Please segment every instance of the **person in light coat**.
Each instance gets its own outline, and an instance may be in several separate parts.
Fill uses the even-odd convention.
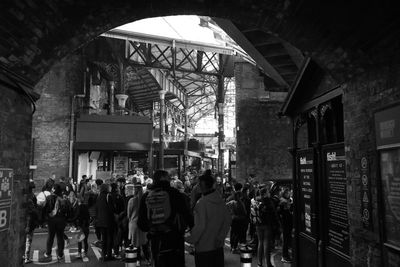
[[[141,257],[141,248],[143,251],[144,256],[147,263],[148,263],[150,258],[149,249],[147,243],[146,233],[140,230],[137,225],[140,202],[142,198],[143,194],[143,186],[139,183],[134,186],[134,194],[132,198],[128,201],[127,212],[128,222],[129,220],[128,227],[129,229],[128,236],[131,246],[138,248],[138,252],[139,260]]]
[[[196,267],[224,267],[224,253],[223,249],[225,239],[229,231],[231,220],[231,215],[224,201],[219,192],[214,189],[214,184],[215,180],[211,174],[207,173],[199,177],[199,184],[202,192],[202,196],[195,205],[194,212],[194,220],[195,222],[190,234],[186,239],[187,242],[194,244],[195,248],[195,263]]]

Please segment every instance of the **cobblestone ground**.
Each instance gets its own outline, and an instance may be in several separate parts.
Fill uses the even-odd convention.
[[[78,250],[77,249],[77,244],[71,243],[64,251],[65,257],[62,261],[58,262],[54,250],[53,251],[52,259],[46,259],[43,254],[46,246],[47,232],[41,231],[34,234],[31,255],[33,262],[24,266],[34,267],[36,265],[42,265],[74,267],[80,267],[99,266],[104,267],[125,266],[124,262],[119,260],[107,262],[100,262],[99,260],[101,253],[101,249],[90,244],[95,240],[95,236],[92,230],[89,236],[89,250],[87,260],[77,259]],[[230,253],[229,239],[227,239],[225,243],[225,267],[236,267],[240,266],[240,255]],[[272,256],[274,265],[276,267],[290,267],[290,264],[283,264],[281,261],[281,256],[280,252],[274,252]],[[193,256],[189,254],[189,246],[186,245],[186,266],[189,267],[195,266]],[[255,256],[253,258],[252,267],[257,267]],[[73,233],[65,232],[69,237],[73,237]],[[53,246],[56,246],[56,238],[54,244]],[[141,266],[145,266],[142,262]]]

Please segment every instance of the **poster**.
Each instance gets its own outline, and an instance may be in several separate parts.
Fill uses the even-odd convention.
[[[300,191],[300,195],[299,204],[301,211],[301,216],[300,231],[304,232],[312,236],[316,235],[315,231],[314,212],[315,214],[314,197],[314,156],[313,151],[311,148],[310,150],[297,151],[298,171],[298,178]]]
[[[114,173],[118,175],[126,175],[128,171],[128,157],[124,156],[120,156],[118,157],[114,157]]]
[[[12,190],[13,180],[13,170],[11,169],[0,168],[0,232],[3,231],[8,230],[9,228],[11,216]]]
[[[348,219],[347,196],[347,180],[345,168],[346,168],[344,148],[329,149],[324,153],[325,157],[325,167],[327,180],[328,204],[328,246],[329,246],[349,256],[349,228]]]

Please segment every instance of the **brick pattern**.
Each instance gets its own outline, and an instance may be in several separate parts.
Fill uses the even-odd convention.
[[[377,183],[380,178],[378,174],[378,158],[376,151],[374,121],[374,112],[375,110],[400,101],[400,81],[399,77],[400,71],[400,66],[393,64],[386,65],[388,66],[370,69],[367,74],[359,77],[344,85],[344,99],[345,141],[348,183],[348,202],[349,218],[351,237],[350,248],[352,260],[354,266],[382,266],[381,259],[379,229],[378,198],[378,190]],[[370,161],[370,177],[371,181],[373,210],[372,218],[374,227],[373,231],[364,230],[362,226],[361,213],[361,193],[360,160],[364,153],[367,155]],[[400,266],[400,262],[396,262],[394,266]]]
[[[257,68],[248,63],[236,63],[235,68],[236,94],[236,118],[239,129],[237,136],[237,176],[238,180],[245,179],[249,174],[254,173],[259,181],[264,181],[274,179],[290,179],[292,175],[291,162],[291,158],[287,149],[291,144],[291,130],[290,121],[286,118],[279,118],[277,114],[282,104],[282,101],[272,100],[265,102],[259,101],[260,90],[264,91],[260,86],[261,79]]]
[[[34,177],[38,191],[52,173],[56,173],[56,177],[64,176],[68,176],[69,157],[70,119],[71,102],[74,92],[83,92],[83,65],[81,56],[71,56],[64,59],[53,67],[41,80],[35,87],[35,91],[41,94],[41,97],[37,103],[37,110],[33,117],[33,138],[35,138],[34,157],[34,163],[38,166],[34,173]]]
[[[0,265],[9,267],[22,266],[22,260],[21,256],[24,249],[25,210],[24,210],[26,198],[25,194],[29,175],[28,168],[30,158],[32,117],[32,110],[26,99],[24,100],[22,96],[15,92],[0,85],[1,94],[0,101],[0,167],[11,168],[14,170],[14,178],[10,227],[9,231],[4,231],[0,232]]]

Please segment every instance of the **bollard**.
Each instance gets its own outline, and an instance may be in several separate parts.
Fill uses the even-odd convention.
[[[240,257],[241,267],[251,267],[252,263],[252,250],[246,247],[242,247],[244,248],[240,248]]]
[[[126,248],[125,251],[125,267],[137,267],[137,259],[138,261],[137,252],[137,248]]]

